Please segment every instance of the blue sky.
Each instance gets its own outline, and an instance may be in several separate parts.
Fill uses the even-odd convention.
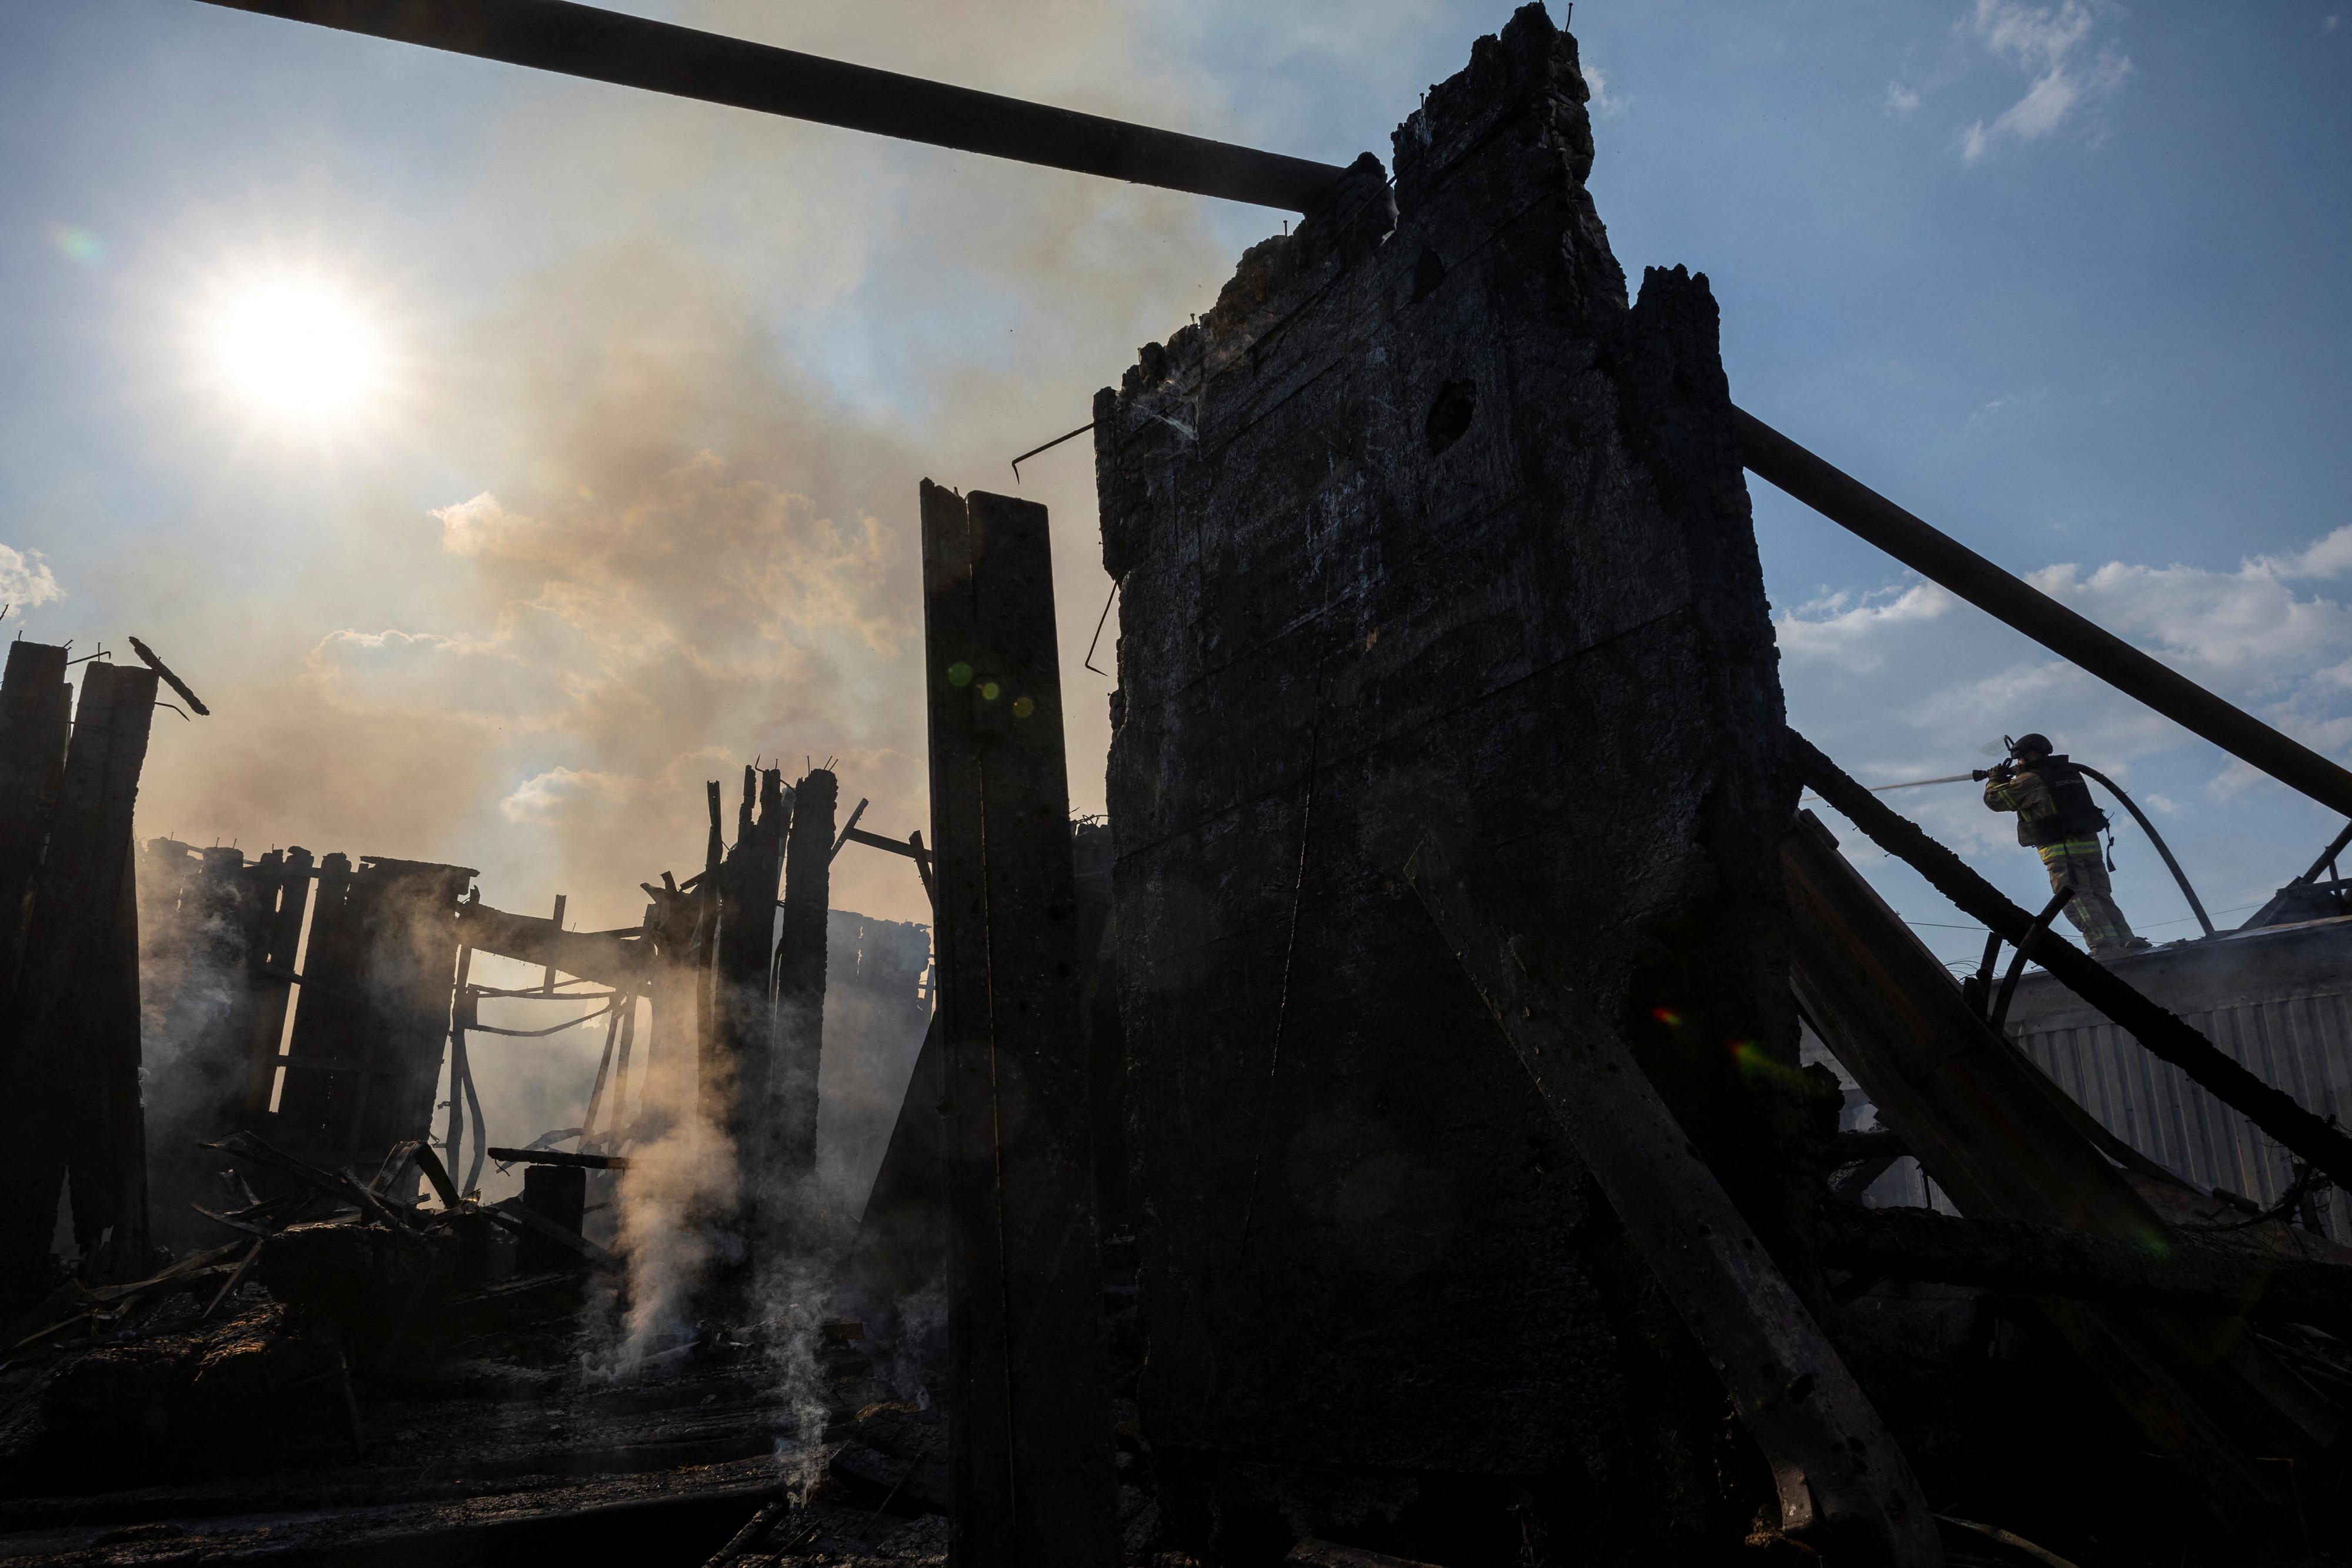
[[[841,758],[845,790],[891,832],[919,824],[923,790],[909,587],[915,478],[1004,488],[1003,458],[1085,421],[1089,393],[1204,303],[1276,215],[548,78],[172,0],[79,0],[0,12],[0,591],[31,636],[155,643],[220,712],[160,734],[141,831],[455,860],[483,867],[491,902],[533,909],[562,890],[595,923],[633,920],[635,882],[698,854],[699,780],[757,754]],[[1990,556],[2338,758],[2352,756],[2348,513],[2352,103],[2340,0],[2256,5],[1583,0],[1571,23],[1597,79],[1595,198],[1627,270],[1685,262],[1714,280],[1737,400]],[[2215,910],[2256,901],[2325,841],[2330,818],[2071,672],[1759,484],[1756,513],[1794,722],[1875,780],[1956,770],[2004,729],[2043,728],[2147,797]],[[623,9],[1340,162],[1387,133],[1507,8],[1404,0],[1049,5],[683,1]],[[241,280],[292,269],[329,278],[383,325],[395,368],[373,415],[334,439],[288,438],[220,396],[193,345]],[[1076,667],[1103,597],[1084,443],[1024,471],[1054,510],[1072,691],[1075,798],[1097,804],[1107,683]],[[2021,901],[2039,904],[2037,869],[1963,789],[1898,797]],[[2127,910],[2161,937],[2189,930],[2153,855],[2125,833],[2116,883]],[[845,866],[844,903],[906,918],[919,908],[898,864]],[[1898,907],[1920,922],[1958,921],[1897,871],[1871,867]],[[1973,952],[1968,934],[1926,927],[1939,952]]]

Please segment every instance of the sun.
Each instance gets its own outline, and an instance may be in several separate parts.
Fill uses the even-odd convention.
[[[201,352],[218,391],[255,418],[292,432],[321,434],[355,425],[379,408],[387,392],[391,359],[387,330],[379,312],[356,293],[318,275],[289,273],[250,278],[223,289],[205,309]]]

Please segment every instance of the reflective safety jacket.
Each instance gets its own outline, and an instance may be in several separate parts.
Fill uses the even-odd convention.
[[[1990,810],[2017,813],[2020,845],[2040,849],[2069,842],[2092,841],[2108,826],[2108,820],[2091,796],[2084,776],[2063,754],[2042,758],[2030,768],[2020,766],[2008,781],[1988,779],[1982,796]]]

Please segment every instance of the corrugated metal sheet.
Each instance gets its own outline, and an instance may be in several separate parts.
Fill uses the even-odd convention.
[[[2116,972],[2203,1032],[2218,1048],[2318,1114],[2352,1121],[2352,920],[2328,920],[2174,946],[2115,963]],[[2011,1034],[2032,1059],[2105,1126],[2147,1155],[2201,1186],[2223,1189],[2267,1207],[2285,1192],[2293,1178],[2291,1156],[2247,1120],[2212,1098],[2179,1069],[2158,1059],[2042,974],[2021,984],[2009,1020]],[[2333,1239],[2352,1244],[2352,1214],[2341,1197],[2323,1208],[2325,1228]]]

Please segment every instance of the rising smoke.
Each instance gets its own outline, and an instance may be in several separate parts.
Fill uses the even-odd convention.
[[[928,822],[915,498],[919,479],[1013,490],[1006,457],[1085,422],[1094,389],[1214,295],[1232,252],[1193,199],[885,143],[677,102],[584,89],[524,96],[468,163],[479,183],[446,194],[434,215],[449,254],[469,254],[418,305],[405,427],[326,484],[284,535],[247,528],[238,501],[215,504],[122,580],[86,574],[67,606],[129,617],[202,689],[218,717],[162,737],[142,793],[140,832],[465,863],[492,905],[539,915],[560,891],[580,929],[635,925],[641,882],[700,869],[705,779],[829,758],[868,828],[898,836]],[[1209,131],[1220,112],[1118,12],[1051,12],[988,4],[902,28],[882,9],[796,15],[790,44]],[[697,1332],[692,1281],[732,1250],[733,1152],[659,1074],[640,1074],[627,1111],[639,1128],[611,1239],[631,1265],[621,1355],[652,1356]],[[880,1159],[920,1034],[894,1009],[845,997],[829,1011],[814,1232],[839,1237]],[[1054,508],[1076,807],[1098,810],[1109,678],[1081,667],[1108,586],[1097,566],[1087,444],[1074,442],[1017,485]],[[482,1040],[472,1055],[493,1142],[518,1143],[583,1120],[602,1041],[594,1027],[541,1040]],[[929,921],[919,883],[903,859],[852,850],[834,865],[834,904],[897,921]],[[779,1379],[813,1395],[805,1281],[769,1279]],[[710,4],[678,19],[757,37],[777,26],[767,7]],[[538,1028],[562,1007],[486,1005],[485,1021]],[[287,509],[276,490],[251,502],[257,517]],[[996,82],[971,73],[1019,57]],[[1109,668],[1115,621],[1095,662]]]

